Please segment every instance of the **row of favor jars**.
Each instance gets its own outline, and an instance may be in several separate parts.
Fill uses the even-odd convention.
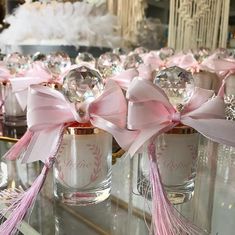
[[[227,118],[234,119],[235,76],[232,71],[235,61],[232,55],[222,48],[212,52],[206,49],[194,51],[176,53],[170,48],[166,48],[156,51],[148,51],[144,48],[138,48],[133,51],[115,50],[102,55],[97,59],[88,53],[80,53],[75,60],[79,67],[74,67],[69,57],[64,53],[57,53],[46,56],[39,53],[29,59],[17,53],[6,56],[1,65],[1,88],[2,104],[4,116],[3,121],[6,125],[26,125],[26,106],[24,102],[27,98],[27,90],[29,85],[36,84],[46,85],[54,89],[59,89],[66,97],[70,101],[82,102],[89,97],[97,98],[102,92],[105,81],[121,74],[130,69],[136,70],[138,76],[148,79],[163,89],[176,109],[181,108],[190,98],[194,87],[198,86],[207,89],[214,89],[216,94],[225,80],[225,100],[227,104]],[[63,142],[56,160],[54,171],[55,184],[54,191],[55,197],[66,203],[76,205],[86,205],[92,203],[97,203],[106,199],[110,195],[111,185],[112,141],[111,135],[89,124],[85,125],[73,124],[69,126],[64,134]],[[173,130],[159,136],[156,141],[156,151],[159,157],[157,159],[163,183],[172,203],[178,204],[190,199],[193,195],[197,161],[198,157],[199,135],[194,129],[186,126],[176,126]],[[138,180],[137,186],[139,193],[144,197],[148,197],[151,201],[151,194],[148,190],[149,186],[149,172],[146,144],[135,154],[138,159]],[[218,61],[229,63],[229,71],[217,68]]]

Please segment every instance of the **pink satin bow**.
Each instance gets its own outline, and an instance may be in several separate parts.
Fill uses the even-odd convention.
[[[108,132],[112,134],[122,148],[126,149],[135,138],[136,136],[136,132],[125,130],[127,106],[125,98],[119,86],[114,81],[109,81],[106,85],[105,90],[102,95],[95,100],[84,103],[79,107],[83,111],[81,116],[77,111],[74,104],[68,102],[64,96],[59,92],[50,88],[37,85],[32,85],[30,88],[28,98],[28,103],[27,120],[29,131],[33,132],[33,135],[24,155],[23,162],[32,162],[38,160],[45,162],[49,156],[51,156],[59,141],[60,133],[66,123],[77,121],[77,122],[84,123],[90,121],[92,125]]]
[[[192,53],[184,54],[182,52],[171,57],[168,62],[168,67],[177,66],[186,70],[189,70],[193,72],[191,73],[199,72],[200,70],[200,64],[194,57]]]
[[[127,69],[129,70],[125,70],[116,75],[109,77],[108,80],[110,79],[115,81],[122,89],[127,90],[127,89],[129,86],[129,85],[133,79],[135,77],[139,75],[138,71],[135,69]]]
[[[235,73],[235,60],[231,59],[216,59],[214,62],[215,66],[215,70],[218,74],[218,75],[224,79],[225,79],[229,76]]]
[[[201,62],[197,61],[192,53],[185,54],[181,53],[171,57],[168,62],[168,67],[175,66],[181,67],[182,68],[186,70],[190,70],[193,73],[197,72],[197,73],[201,70],[203,70],[211,72],[215,72],[215,63],[214,65],[215,56],[213,55],[206,58]]]
[[[25,71],[22,75],[12,76],[8,78],[8,80],[11,84],[12,88],[12,90],[15,94],[18,101],[22,109],[24,111],[27,105],[27,98],[28,88],[30,85],[37,84],[50,81],[52,77],[49,72],[43,66],[41,62],[35,62],[29,70]]]
[[[142,54],[141,57],[145,65],[146,65],[150,66],[152,70],[156,70],[157,68],[157,70],[167,67],[167,62],[166,60],[162,60],[158,55],[156,52],[153,51],[145,54]]]
[[[152,73],[153,71],[150,65],[142,64],[140,64],[138,68],[139,69],[136,69],[134,68],[122,71],[121,73],[116,75],[109,78],[107,79],[110,79],[116,82],[123,90],[127,90],[132,81],[135,77],[140,77],[144,79],[151,80],[152,80]]]
[[[235,125],[233,121],[224,120],[224,103],[221,97],[210,98],[213,96],[213,91],[205,90],[200,88],[196,88],[195,92],[184,108],[181,112],[177,112],[162,89],[148,81],[139,78],[133,80],[127,92],[127,98],[129,99],[128,122],[128,128],[134,130],[139,130],[139,134],[135,141],[129,149],[129,153],[133,156],[136,151],[148,140],[153,136],[166,132],[173,128],[180,123],[192,127],[203,135],[212,140],[227,145],[235,146]]]

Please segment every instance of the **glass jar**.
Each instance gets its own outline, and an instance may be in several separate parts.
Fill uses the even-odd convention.
[[[111,175],[112,153],[112,135],[95,127],[68,127],[66,132],[63,137],[63,141],[54,166],[54,177],[55,183],[54,190],[54,194],[56,198],[64,203],[72,205],[85,205],[99,203],[109,197],[111,188]]]
[[[178,204],[190,200],[194,192],[194,188],[198,155],[198,151],[199,135],[195,130],[187,126],[177,126],[172,130],[157,137],[155,144],[156,144],[156,149],[157,161],[160,172],[161,178],[169,199],[173,204]],[[148,199],[151,199],[151,192],[149,180],[149,161],[147,151],[148,142],[142,148],[138,154],[138,165],[137,188],[138,192],[143,196],[147,196]]]
[[[26,118],[26,110],[27,109],[23,110],[18,101],[16,95],[12,90],[11,84],[8,82],[4,83],[1,83],[1,92],[4,106],[3,107],[3,122],[5,125],[12,126],[25,126],[27,125]]]

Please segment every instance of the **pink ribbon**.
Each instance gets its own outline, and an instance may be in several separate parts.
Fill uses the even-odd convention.
[[[37,84],[50,81],[52,77],[48,71],[44,68],[41,62],[37,62],[33,64],[33,67],[28,70],[24,72],[23,76],[16,76],[18,77],[13,76],[9,77],[9,83],[10,81],[12,87],[12,91],[14,92],[19,103],[23,111],[25,109],[27,105],[27,100],[28,88],[30,85]]]
[[[122,71],[122,72],[114,76],[107,78],[116,82],[123,90],[127,90],[132,80],[136,77],[140,77],[144,79],[151,80],[152,80],[152,74],[153,70],[150,65],[142,64],[140,64],[137,69],[134,68]]]
[[[27,103],[27,99],[28,87],[33,84],[39,84],[41,83],[50,81],[52,77],[48,71],[44,68],[41,62],[35,62],[30,69],[19,74],[15,75],[10,73],[10,72],[6,67],[2,66],[0,68],[0,81],[6,81],[10,82],[12,88],[12,92],[15,93],[17,99],[20,105],[22,110],[25,110]]]
[[[6,66],[0,65],[0,81],[3,82],[8,80],[12,75],[11,75],[9,70],[4,67]]]
[[[92,125],[111,133],[123,149],[127,149],[136,137],[136,132],[125,130],[126,123],[127,105],[121,89],[115,82],[109,81],[106,85],[105,90],[102,95],[93,101],[90,101],[79,106],[82,110],[81,115],[76,109],[74,104],[69,103],[63,95],[59,92],[50,88],[38,85],[31,85],[28,96],[28,105],[27,118],[29,131],[33,132],[32,138],[23,157],[23,162],[32,162],[38,160],[45,162],[49,156],[51,156],[59,140],[59,134],[65,123],[68,123],[76,121],[82,123],[90,121]]]
[[[135,69],[128,69],[123,71],[118,74],[108,78],[109,79],[114,80],[122,89],[127,90],[127,89],[129,86],[129,85],[133,79],[135,77],[139,75],[138,71]]]
[[[215,60],[215,56],[210,56],[204,59],[201,63],[195,59],[194,55],[192,53],[182,54],[184,53],[180,53],[173,56],[171,57],[167,63],[167,65],[168,67],[177,66],[182,68],[186,70],[190,70],[193,73],[197,73],[201,70],[203,70],[211,72],[215,72],[215,66],[214,62]]]
[[[218,92],[218,95],[222,97],[224,96],[224,88],[226,80],[229,76],[235,74],[235,60],[233,59],[217,59],[214,61],[215,69],[215,70],[219,76],[222,80],[222,84]]]
[[[142,54],[141,57],[145,65],[147,65],[151,67],[152,71],[155,70],[159,70],[163,68],[167,67],[166,62],[166,61],[161,59],[155,52],[150,52],[146,54]]]
[[[170,58],[169,57],[168,63],[168,67],[177,66],[186,70],[189,70],[193,72],[199,72],[200,70],[200,65],[198,61],[194,58],[193,54],[190,53],[186,54],[180,53],[175,55]]]
[[[219,76],[223,79],[225,79],[229,76],[235,73],[235,60],[231,59],[216,59],[214,62],[215,66],[215,70]]]
[[[132,157],[136,151],[148,140],[153,136],[166,132],[173,128],[180,123],[192,127],[203,135],[212,140],[226,145],[235,146],[235,126],[233,121],[225,120],[224,107],[224,100],[220,97],[212,98],[213,94],[213,91],[197,88],[191,98],[179,114],[170,102],[163,90],[159,87],[146,80],[135,78],[131,84],[127,92],[127,98],[129,99],[128,122],[128,128],[132,130],[138,130],[139,132],[138,136],[135,141],[128,150]]]
[[[153,80],[153,71],[154,71],[152,67],[150,66],[152,65],[140,64],[138,68],[139,77],[149,80]]]

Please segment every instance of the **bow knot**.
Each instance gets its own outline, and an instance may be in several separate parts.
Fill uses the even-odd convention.
[[[87,102],[79,103],[78,101],[75,105],[75,107],[77,111],[78,116],[77,119],[78,119],[77,121],[81,123],[86,123],[90,121],[89,108],[90,101],[89,103]]]
[[[181,117],[181,113],[180,112],[176,112],[172,114],[171,113],[171,118],[172,122],[176,123],[180,122]]]

